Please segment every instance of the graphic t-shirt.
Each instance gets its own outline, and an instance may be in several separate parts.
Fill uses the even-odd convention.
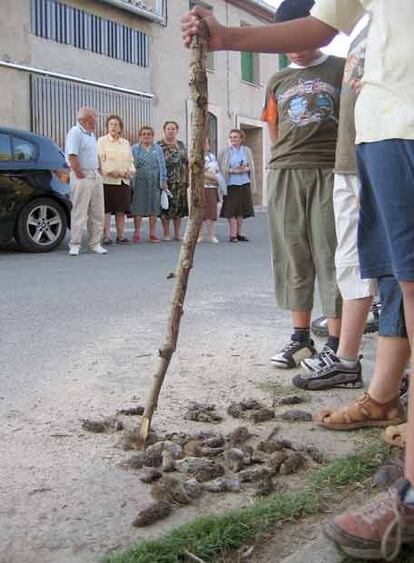
[[[349,33],[364,13],[364,8],[371,16],[371,22],[368,33],[364,75],[362,81],[362,89],[357,101],[355,113],[356,123],[356,143],[373,142],[389,139],[399,139],[414,140],[414,38],[411,28],[414,21],[414,0],[317,0],[311,12],[313,17],[336,29]]]
[[[340,100],[340,107],[338,137],[336,152],[335,172],[343,174],[356,174],[357,172],[355,139],[356,135],[355,128],[355,105],[357,96],[354,83],[362,78],[364,71],[364,66],[368,26],[362,30],[351,44],[346,62]]]
[[[278,137],[271,150],[270,168],[279,168],[333,167],[335,162],[335,151],[338,127],[339,99],[345,60],[336,57],[322,57],[322,63],[305,67],[287,68],[275,74],[270,80],[267,88],[265,105],[262,116],[263,121],[276,123],[278,128]]]

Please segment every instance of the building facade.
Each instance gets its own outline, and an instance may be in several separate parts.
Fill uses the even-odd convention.
[[[77,109],[82,105],[90,105],[99,111],[101,131],[107,114],[116,112],[124,118],[126,136],[135,143],[140,125],[151,123],[160,136],[163,122],[171,118],[179,123],[182,140],[189,142],[191,105],[188,86],[189,53],[181,45],[180,18],[196,3],[211,9],[220,20],[228,25],[256,25],[271,21],[274,10],[261,0],[19,0],[2,0],[0,8],[0,125],[27,129],[52,137],[59,145],[63,145],[65,133],[75,120]],[[263,187],[268,145],[267,134],[260,119],[265,84],[278,65],[278,58],[271,55],[226,52],[208,54],[209,95],[209,131],[216,152],[225,146],[229,129],[237,126],[245,131],[247,142],[254,152],[258,173],[258,185]],[[265,202],[264,189],[254,197],[257,205]]]

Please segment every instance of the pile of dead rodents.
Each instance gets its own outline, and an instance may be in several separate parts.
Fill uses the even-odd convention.
[[[215,432],[201,432],[190,434],[181,432],[158,436],[152,431],[149,435],[145,450],[134,453],[121,465],[127,469],[138,472],[140,480],[150,486],[153,501],[139,512],[133,524],[139,527],[150,525],[167,516],[176,508],[192,503],[204,494],[237,493],[244,491],[253,496],[265,496],[277,491],[277,477],[297,472],[310,462],[323,463],[323,454],[313,447],[297,445],[280,437],[278,427],[274,428],[267,438],[261,441],[244,426],[240,426],[226,436]],[[255,400],[251,399],[229,405],[227,412],[233,417],[255,423],[270,421],[275,418],[275,412]],[[216,414],[214,406],[191,402],[183,418],[202,422],[219,423],[223,418]],[[83,421],[83,429],[91,431],[123,430],[123,426],[117,417],[99,421]],[[124,430],[120,443],[124,450],[138,449],[138,428],[134,430]],[[142,408],[121,409],[117,414],[130,415],[142,415]],[[292,417],[277,417],[286,420],[308,420],[305,416],[300,416],[301,411],[291,411]],[[288,404],[297,404],[295,400]]]

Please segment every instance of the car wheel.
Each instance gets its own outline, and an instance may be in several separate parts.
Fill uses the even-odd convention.
[[[39,198],[28,203],[23,209],[18,217],[16,229],[16,240],[21,249],[28,252],[47,252],[52,250],[58,246],[62,241],[66,233],[67,225],[67,220],[66,215],[61,205],[51,198]]]

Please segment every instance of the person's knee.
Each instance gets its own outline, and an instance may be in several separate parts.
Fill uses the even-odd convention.
[[[379,321],[379,335],[387,337],[399,337],[406,338],[407,334],[406,327],[403,304],[403,294],[399,282],[392,276],[384,276],[377,279],[378,283],[381,302],[381,311]]]
[[[414,301],[414,281],[400,281],[401,290],[404,297],[404,299],[410,299],[408,300]]]

